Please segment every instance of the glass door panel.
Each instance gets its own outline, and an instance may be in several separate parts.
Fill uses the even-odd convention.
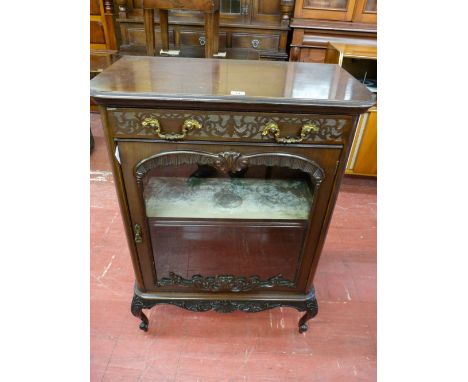
[[[365,8],[365,12],[377,12],[377,0],[367,0],[366,3]]]
[[[191,218],[212,219],[216,218],[225,219],[267,219],[276,220],[299,219],[307,219],[312,196],[305,180],[266,179],[222,178],[206,178],[174,177],[166,176],[164,177],[152,177],[145,188],[145,200],[147,216],[151,218]]]
[[[299,18],[306,18],[330,20],[351,21],[353,16],[354,7],[356,0],[297,0],[296,4],[294,17]]]
[[[220,0],[220,20],[227,22],[242,22],[246,16],[246,12],[248,12],[248,7],[246,4],[246,2],[251,0]]]
[[[241,1],[239,0],[221,0],[220,5],[220,12],[230,14],[240,14],[241,12]]]
[[[368,23],[377,23],[377,0],[357,0],[355,13],[353,17],[353,21]]]
[[[304,6],[306,8],[325,9],[323,10],[331,9],[342,10],[346,10],[348,6],[348,0],[306,0]]]
[[[305,161],[303,169],[297,159],[269,154],[267,160],[260,155],[245,159],[239,154],[223,153],[234,157],[222,160],[199,157],[194,153],[172,154],[170,160],[163,155],[148,163],[149,169],[141,179],[141,191],[150,234],[158,285],[162,287],[191,287],[197,290],[220,290],[235,291],[280,286],[292,288],[296,286],[296,272],[299,267],[316,190],[314,174],[317,168]],[[292,168],[285,165],[290,162]]]

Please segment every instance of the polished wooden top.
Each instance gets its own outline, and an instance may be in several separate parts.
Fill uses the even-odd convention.
[[[371,45],[365,44],[350,44],[334,43],[330,43],[330,46],[333,47],[340,52],[345,57],[355,58],[370,59],[377,60],[377,47],[376,43]]]
[[[91,96],[99,103],[109,104],[109,100],[122,104],[122,100],[152,101],[194,101],[227,104],[241,104],[298,105],[358,108],[368,108],[374,104],[373,94],[368,89],[338,65],[266,61],[209,59],[136,56],[122,58],[107,68],[91,81]]]

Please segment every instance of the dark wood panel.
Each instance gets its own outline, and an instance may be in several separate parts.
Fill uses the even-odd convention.
[[[255,8],[258,14],[267,15],[275,15],[277,16],[281,14],[280,9],[281,1],[279,0],[262,1],[260,0],[253,0],[253,5]]]
[[[101,72],[113,62],[113,58],[112,53],[95,51],[91,53],[90,58],[90,66],[91,72]]]
[[[167,10],[174,9],[187,10],[208,11],[219,10],[219,0],[196,0],[184,1],[176,0],[178,1],[170,0],[142,0],[142,7],[144,8],[163,9]]]
[[[235,28],[223,28],[219,33],[219,46],[223,49],[227,48],[242,49],[255,53],[268,52],[282,54],[281,59],[287,58],[286,52],[286,43],[287,33],[282,31],[278,32],[266,30],[258,30]],[[200,37],[205,35],[203,28],[196,26],[188,26],[172,25],[169,30],[170,35],[169,40],[172,47],[186,46],[187,47],[200,47]],[[121,54],[131,53],[140,47],[145,45],[145,34],[142,24],[136,23],[121,23],[122,42],[121,49]],[[160,31],[157,25],[155,28],[156,40],[157,45],[160,46]],[[258,47],[256,49],[252,44],[252,40],[258,40]],[[253,55],[251,57],[259,57]],[[237,33],[235,38],[234,33]]]
[[[193,119],[200,123],[200,129],[189,131],[186,136],[185,140],[205,140],[244,141],[274,143],[276,139],[270,134],[262,135],[267,123],[275,122],[280,130],[280,137],[300,137],[303,126],[309,124],[313,124],[317,127],[316,131],[304,136],[303,144],[342,144],[345,137],[353,127],[353,117],[342,115],[294,114],[268,113],[232,113],[213,111],[174,110],[148,109],[123,109],[109,110],[109,124],[115,136],[121,138],[143,138],[160,139],[153,126],[143,123],[147,119],[156,119],[162,131],[166,133],[180,133],[185,121]]]
[[[93,15],[100,15],[100,0],[90,0],[90,14]]]
[[[281,1],[279,0],[266,1],[258,0],[252,0],[252,21],[260,23],[264,22],[265,23],[274,23],[278,21],[282,17],[281,10]]]
[[[262,59],[281,60],[287,60],[287,47],[289,24],[294,2],[293,0],[240,0],[234,8],[226,7],[227,1],[223,2],[225,10],[229,8],[233,13],[221,12],[219,17],[221,34],[226,32],[226,38],[221,36],[220,41],[222,49],[226,51],[229,58],[258,59],[260,54]],[[139,36],[136,44],[131,39],[131,29],[139,28],[143,31],[142,21],[143,15],[142,0],[128,1],[123,0],[119,3],[119,15],[117,22],[121,31],[121,40],[120,45],[122,53],[133,55],[140,51],[140,47],[144,45],[144,39]],[[168,23],[174,31],[174,41],[170,44],[172,49],[182,50],[180,55],[185,57],[193,53],[182,49],[186,47],[200,47],[200,36],[192,39],[187,36],[182,36],[182,43],[178,40],[179,34],[187,33],[183,30],[190,30],[198,28],[202,29],[204,22],[204,12],[188,11],[183,11],[175,9],[170,9]],[[249,33],[256,36],[249,39],[236,39],[233,44],[231,38],[232,33]],[[155,12],[155,23],[159,22],[158,12]],[[237,49],[245,49],[250,54],[241,53]],[[181,8],[192,6],[184,3]],[[271,35],[269,39],[260,35]]]
[[[200,30],[180,30],[179,39],[181,46],[203,46],[206,44],[206,40],[205,33]],[[222,49],[226,48],[227,34],[224,32],[219,33],[219,48]]]
[[[239,33],[232,33],[232,47],[237,48],[252,48],[260,51],[264,50],[271,51],[278,51],[280,38],[279,34],[261,34]]]
[[[100,22],[91,20],[90,23],[90,42],[93,44],[105,44],[106,42],[104,28],[102,23]]]
[[[324,62],[326,53],[326,49],[322,48],[303,48],[300,50],[300,54],[299,61],[301,62],[322,63]]]
[[[137,27],[133,28],[131,27],[126,30],[127,40],[129,44],[136,46],[145,46],[145,33],[143,28]],[[162,43],[161,34],[159,28],[155,28],[155,43],[157,48],[162,48]],[[174,31],[169,29],[169,43],[174,45]]]

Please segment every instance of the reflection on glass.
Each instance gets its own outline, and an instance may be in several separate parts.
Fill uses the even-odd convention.
[[[266,166],[251,166],[240,171],[223,174],[211,165],[192,165],[158,167],[147,173],[143,181],[143,194],[150,231],[158,279],[170,277],[172,273],[188,281],[195,275],[209,276],[230,275],[247,277],[257,276],[264,280],[280,275],[284,279],[294,281],[297,267],[308,226],[308,218],[314,197],[314,188],[308,173],[284,167]]]
[[[220,9],[221,13],[240,13],[240,0],[221,0]]]
[[[367,0],[365,8],[365,12],[377,12],[377,0]]]
[[[308,8],[329,9],[339,9],[346,10],[347,8],[348,0],[306,0],[303,7]]]
[[[162,177],[151,179],[147,186],[146,210],[148,217],[156,217],[215,218],[238,219],[307,219],[308,211],[312,197],[305,180],[257,179],[197,179],[195,183],[181,177]]]

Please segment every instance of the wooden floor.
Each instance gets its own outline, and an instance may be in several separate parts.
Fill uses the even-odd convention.
[[[340,192],[315,282],[319,308],[318,316],[310,321],[308,333],[299,334],[296,326],[301,313],[293,309],[282,308],[251,314],[238,312],[227,314],[213,312],[193,313],[171,306],[157,306],[149,312],[150,329],[146,334],[138,328],[139,321],[129,313],[133,284],[132,269],[102,131],[98,115],[94,114],[90,118],[96,146],[91,156],[90,188],[91,196],[91,381],[200,381],[263,381],[300,382],[376,381],[376,197],[377,185],[374,179],[346,178]]]

